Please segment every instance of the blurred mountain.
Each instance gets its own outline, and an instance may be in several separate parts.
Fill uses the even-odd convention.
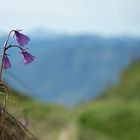
[[[35,61],[31,65],[25,66],[21,64],[22,59],[18,59],[19,54],[15,55],[15,51],[10,51],[12,64],[12,69],[5,72],[5,78],[12,87],[18,90],[23,92],[28,93],[33,97],[43,101],[45,101],[68,105],[72,106],[73,105],[89,100],[95,97],[101,93],[101,91],[111,84],[115,84],[119,77],[120,72],[132,61],[140,56],[140,38],[124,37],[118,37],[106,38],[94,35],[65,36],[63,35],[59,36],[55,35],[54,39],[51,34],[51,37],[46,36],[42,37],[37,37],[37,35],[34,36],[32,35],[31,41],[28,46],[28,51],[32,52],[36,57]]]

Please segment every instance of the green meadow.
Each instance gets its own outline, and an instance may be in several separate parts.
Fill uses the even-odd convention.
[[[140,140],[140,61],[136,61],[125,69],[121,74],[118,83],[107,88],[100,96],[95,99],[83,104],[79,105],[74,108],[69,108],[59,105],[50,104],[44,103],[39,102],[32,99],[27,96],[20,94],[10,89],[7,110],[19,120],[21,120],[24,118],[28,118],[29,122],[28,129],[40,140]]]

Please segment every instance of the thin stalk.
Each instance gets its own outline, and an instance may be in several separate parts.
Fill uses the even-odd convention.
[[[15,47],[20,49],[21,50],[26,50],[21,47],[17,45],[10,45],[4,49],[9,50],[7,49],[11,48]]]
[[[11,34],[14,30],[11,30],[8,34],[5,42],[3,46],[2,60],[1,64],[0,73],[0,81],[2,81],[2,77],[3,67],[4,61],[4,57],[6,53],[6,49],[8,42],[9,38]]]
[[[7,103],[8,93],[8,87],[5,87],[5,91],[3,92],[5,92],[5,96],[3,104],[3,109],[5,112]]]

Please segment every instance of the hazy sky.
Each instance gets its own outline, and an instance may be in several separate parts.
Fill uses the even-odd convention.
[[[0,30],[8,30],[14,28],[21,28],[27,31],[40,29],[45,30],[51,30],[59,32],[72,33],[94,33],[108,35],[117,34],[125,34],[140,35],[140,0],[0,0]]]

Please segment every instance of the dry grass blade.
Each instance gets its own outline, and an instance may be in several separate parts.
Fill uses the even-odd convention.
[[[10,114],[8,112],[4,111],[1,108],[0,115],[0,140],[37,140],[37,138],[36,138],[30,133],[28,129],[27,129],[16,119]]]

